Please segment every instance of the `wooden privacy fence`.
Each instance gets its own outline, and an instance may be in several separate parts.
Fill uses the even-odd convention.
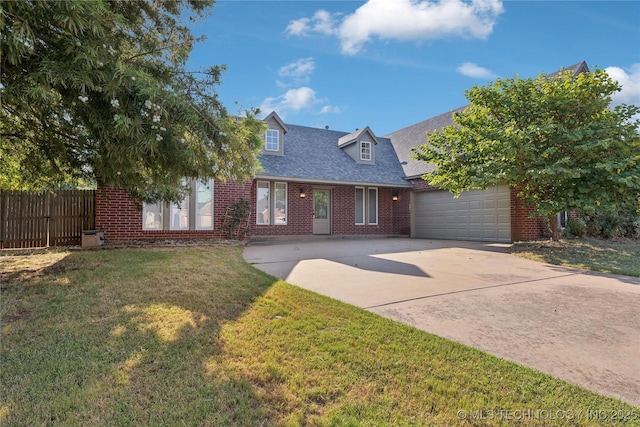
[[[38,194],[15,191],[6,191],[0,192],[0,248],[27,248],[53,246],[75,245],[80,244],[83,230],[90,230],[95,228],[95,190],[60,190],[49,194]]]

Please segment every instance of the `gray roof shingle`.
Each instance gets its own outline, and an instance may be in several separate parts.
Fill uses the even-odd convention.
[[[467,105],[388,134],[384,136],[390,140],[402,165],[407,178],[411,178],[420,176],[433,170],[435,166],[424,162],[411,159],[412,154],[411,148],[416,147],[426,142],[426,134],[453,124],[453,115],[466,109]],[[574,76],[584,72],[590,72],[585,60],[567,67],[562,68],[558,71],[547,75],[548,79],[557,76],[561,72],[571,71]]]
[[[386,135],[385,138],[390,139],[399,160],[403,168],[406,177],[410,178],[420,176],[433,170],[435,166],[422,161],[411,159],[412,155],[411,148],[416,147],[426,142],[426,134],[453,124],[453,115],[463,110],[468,106],[464,106],[451,111],[426,120]]]
[[[404,172],[389,139],[385,138],[378,138],[378,143],[375,147],[375,164],[367,164],[357,163],[351,156],[338,146],[338,140],[350,133],[288,124],[288,132],[284,137],[284,155],[280,156],[276,155],[262,154],[259,159],[264,170],[256,176],[292,180],[380,185],[391,186],[410,186],[409,182],[404,179]]]

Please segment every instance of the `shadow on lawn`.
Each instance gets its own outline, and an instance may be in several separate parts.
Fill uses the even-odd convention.
[[[273,284],[273,278],[256,270],[221,264],[239,262],[240,256],[224,257],[219,250],[190,248],[178,250],[154,250],[144,249],[72,253],[29,277],[13,271],[3,289],[1,366],[0,425],[62,424],[167,425],[274,425],[263,410],[264,405],[249,383],[226,367],[223,361],[223,345],[218,336],[223,325],[236,320]]]

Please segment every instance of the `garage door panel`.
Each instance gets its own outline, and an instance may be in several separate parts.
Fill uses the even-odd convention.
[[[414,192],[414,208],[412,229],[414,237],[425,238],[511,242],[510,217],[510,191],[508,186],[494,186],[484,190],[475,190],[463,193],[456,199],[452,194],[445,191]]]

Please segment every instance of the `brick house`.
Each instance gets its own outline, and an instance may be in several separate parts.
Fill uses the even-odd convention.
[[[351,133],[286,124],[274,111],[264,119],[268,128],[264,136],[265,144],[260,160],[263,170],[250,181],[221,183],[193,181],[191,195],[180,205],[170,204],[140,205],[130,199],[123,190],[109,187],[99,188],[96,193],[96,228],[104,231],[106,239],[114,241],[171,239],[201,239],[224,238],[222,226],[228,207],[241,199],[249,200],[251,208],[247,224],[249,237],[333,235],[357,236],[368,235],[505,242],[524,240],[540,237],[544,229],[544,219],[528,217],[531,211],[517,196],[514,189],[503,184],[464,193],[455,200],[450,193],[432,187],[420,177],[434,166],[411,159],[411,149],[425,142],[425,134],[453,123],[453,116],[463,107],[380,137],[368,126]],[[575,73],[588,72],[587,63],[581,62],[565,69]]]

